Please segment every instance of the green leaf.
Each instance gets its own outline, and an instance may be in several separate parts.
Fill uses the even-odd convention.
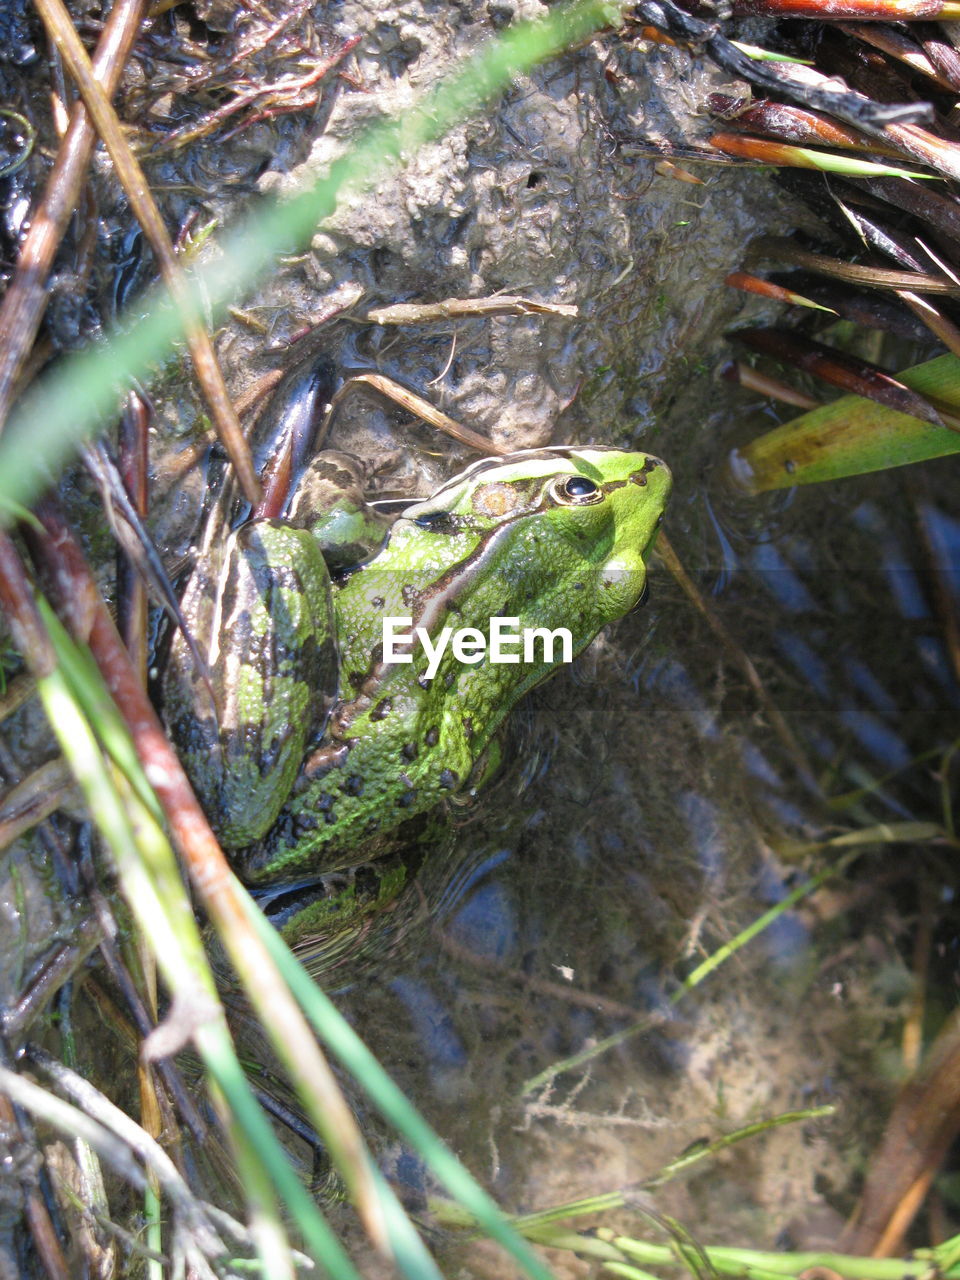
[[[765,434],[731,455],[728,466],[736,482],[753,493],[838,479],[919,462],[960,452],[960,433],[945,426],[938,426],[858,396],[846,396],[813,410]],[[902,382],[951,414],[960,414],[960,358],[947,354],[897,375]]]

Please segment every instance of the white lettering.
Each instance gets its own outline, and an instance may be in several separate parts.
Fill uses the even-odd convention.
[[[428,658],[428,662],[425,674],[426,679],[431,680],[435,677],[447,645],[453,632],[452,628],[448,626],[441,629],[436,645],[432,642],[427,629],[416,627],[416,634]]]
[[[523,633],[523,661],[528,664],[537,661],[535,653],[535,643],[538,637],[542,642],[543,662],[553,663],[554,659],[554,644],[558,638],[562,647],[560,661],[567,663],[572,662],[572,635],[569,629],[560,627],[552,631],[545,628],[526,628]]]
[[[412,646],[414,636],[408,631],[402,630],[410,627],[412,623],[412,617],[384,617],[382,630],[383,646],[383,661],[389,663],[406,663],[414,661],[410,651],[403,652],[394,647],[397,644]]]
[[[468,627],[460,629],[455,635],[453,642],[453,652],[458,661],[468,664],[475,664],[481,661],[486,650],[487,640],[483,633],[475,628]]]
[[[384,617],[382,627],[384,663],[409,663],[413,661],[413,651],[418,641],[428,660],[424,675],[427,680],[435,679],[448,646],[457,661],[471,666],[481,662],[487,653],[491,664],[499,664],[572,662],[573,643],[571,630],[562,627],[552,630],[545,628],[520,628],[520,617],[491,617],[489,638],[478,628],[468,626],[457,630],[445,625],[434,640],[422,626],[413,627],[412,617]],[[556,660],[555,651],[559,641],[560,657]],[[522,647],[522,656],[514,652]],[[541,656],[537,656],[538,640]]]
[[[520,621],[519,617],[491,617],[490,622],[490,646],[489,657],[491,663],[500,664],[515,664],[520,662],[520,653],[508,653],[504,651],[504,646],[520,647],[521,636],[518,630]]]

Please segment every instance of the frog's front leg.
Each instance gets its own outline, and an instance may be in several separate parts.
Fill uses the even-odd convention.
[[[181,606],[212,675],[209,683],[195,671],[182,634],[174,637],[164,682],[164,716],[197,792],[226,847],[239,849],[263,836],[277,819],[308,747],[321,733],[337,690],[337,651],[330,578],[318,543],[309,531],[272,520],[253,521],[228,536],[218,566],[199,565],[189,583]]]

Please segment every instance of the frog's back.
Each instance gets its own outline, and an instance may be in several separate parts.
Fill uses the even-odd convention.
[[[588,644],[605,624],[629,611],[643,594],[649,553],[670,487],[669,471],[650,455],[595,448],[535,450],[477,463],[398,518],[383,549],[332,591],[319,553],[306,530],[257,527],[231,550],[254,560],[221,576],[215,605],[205,607],[215,640],[209,649],[228,688],[223,695],[228,724],[222,719],[207,760],[198,726],[205,694],[193,677],[189,700],[177,692],[173,704],[186,727],[202,792],[240,870],[250,881],[291,880],[362,860],[395,844],[403,825],[474,784],[494,734],[522,695]],[[567,631],[570,643],[515,647],[502,656],[491,650],[495,618],[507,618],[518,633]],[[323,731],[331,668],[340,667],[339,697]],[[470,653],[455,642],[455,633],[482,638],[484,651]],[[387,623],[406,637],[386,651]]]

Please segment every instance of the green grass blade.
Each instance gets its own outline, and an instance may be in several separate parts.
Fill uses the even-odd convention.
[[[320,1038],[363,1087],[379,1110],[415,1148],[441,1183],[475,1218],[480,1227],[507,1249],[527,1274],[537,1280],[551,1280],[550,1273],[519,1236],[498,1207],[435,1133],[386,1072],[329,999],[302,967],[250,898],[246,902],[248,913]]]
[[[112,851],[125,896],[156,957],[168,987],[201,1024],[193,1028],[193,1038],[208,1070],[230,1105],[231,1121],[241,1127],[247,1144],[257,1153],[314,1256],[338,1280],[359,1280],[359,1275],[318,1208],[301,1183],[256,1100],[239,1063],[225,1025],[194,914],[165,834],[131,788],[123,795],[101,756],[101,747],[70,684],[69,674],[82,673],[83,680],[101,684],[97,669],[68,651],[76,647],[59,626],[49,633],[62,665],[37,681],[38,692],[64,755],[75,773],[93,817]],[[98,706],[104,691],[86,690],[83,702],[88,706]]]
[[[407,1215],[403,1210],[379,1170],[374,1170],[374,1177],[384,1202],[384,1214],[391,1246],[398,1265],[402,1272],[412,1280],[444,1280],[435,1262],[426,1251],[424,1244]]]
[[[936,180],[941,176],[909,170],[893,165],[864,160],[842,153],[835,153],[799,146],[791,146],[783,148],[793,156],[797,167],[803,167],[818,171],[846,176],[855,176],[866,177],[872,176],[897,177],[915,180],[919,179]]]
[[[153,947],[170,989],[181,997],[196,988],[195,1008],[215,1000],[214,983],[169,842],[150,814],[143,812],[131,823],[108,775],[97,742],[85,720],[84,707],[107,711],[103,726],[133,773],[142,772],[135,755],[124,748],[125,729],[119,725],[95,665],[80,652],[47,608],[53,642],[62,666],[37,683],[50,718],[60,736],[61,746],[80,778],[93,814],[117,855],[125,893]],[[212,1019],[195,1030],[194,1039],[207,1067],[229,1105],[229,1124],[237,1129],[235,1145],[250,1186],[254,1205],[264,1206],[269,1219],[269,1195],[265,1182],[246,1156],[255,1151],[300,1228],[315,1259],[326,1263],[337,1280],[359,1280],[355,1269],[295,1173],[253,1095],[221,1018]],[[380,1171],[373,1169],[373,1176],[400,1270],[412,1280],[441,1280],[440,1272]],[[281,950],[296,973],[302,974],[311,995],[320,993],[281,944]],[[71,677],[86,684],[81,704],[69,686]],[[280,942],[274,931],[265,925],[271,937]],[[127,807],[138,798],[131,791]]]
[[[209,1025],[199,1029],[194,1038],[207,1067],[227,1101],[231,1116],[242,1128],[245,1138],[270,1176],[284,1206],[301,1230],[308,1254],[335,1280],[360,1280],[360,1276],[324,1217],[292,1167],[254,1096],[225,1029]],[[262,1273],[269,1277],[269,1268]]]
[[[70,689],[85,717],[96,729],[97,736],[115,764],[123,773],[141,801],[158,821],[162,821],[161,810],[154,793],[148,782],[123,718],[106,689],[91,653],[70,641],[67,631],[47,601],[41,596],[36,601],[41,616],[54,644],[60,668]]]

